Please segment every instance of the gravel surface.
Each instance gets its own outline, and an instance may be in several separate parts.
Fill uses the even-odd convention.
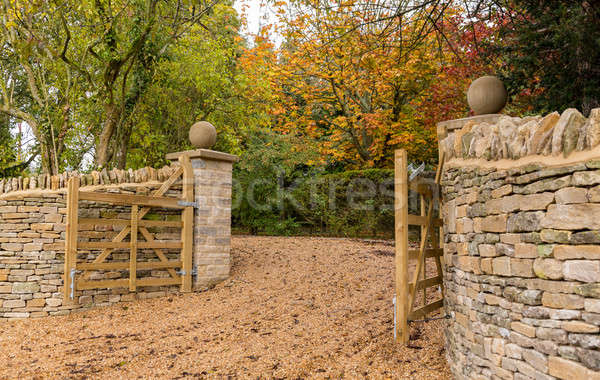
[[[0,356],[4,364],[0,367],[0,378],[263,378],[346,378],[447,379],[451,377],[446,363],[441,320],[411,325],[412,340],[408,348],[393,343],[393,246],[392,242],[308,237],[237,237],[232,239],[234,264],[231,279],[206,292],[136,301],[65,316],[13,321],[0,323]]]

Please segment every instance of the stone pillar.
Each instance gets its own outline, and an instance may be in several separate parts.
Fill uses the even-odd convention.
[[[193,286],[195,290],[201,290],[229,278],[231,261],[230,256],[231,232],[232,169],[232,164],[238,160],[237,156],[206,149],[198,149],[189,151],[174,153],[167,155],[167,159],[176,160],[179,156],[184,154],[190,157],[195,177],[194,194],[196,205],[194,216],[194,228],[193,267],[196,273]]]

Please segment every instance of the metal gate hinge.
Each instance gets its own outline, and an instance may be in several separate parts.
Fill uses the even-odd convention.
[[[181,201],[180,200],[179,202],[178,200],[177,205],[185,207],[190,207],[199,208],[199,204],[198,206],[197,202]]]
[[[70,280],[71,278],[70,287],[70,299],[72,300],[74,299],[75,275],[77,273],[81,273],[82,271],[72,268],[70,271]]]
[[[184,270],[180,270],[175,272],[178,274],[181,275],[186,275],[186,272]],[[196,276],[197,274],[197,270],[195,267],[193,270],[192,268],[191,274],[192,276]]]

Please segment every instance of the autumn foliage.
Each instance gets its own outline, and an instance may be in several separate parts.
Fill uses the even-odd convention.
[[[494,32],[487,26],[465,31],[459,10],[435,25],[416,16],[395,17],[379,9],[375,13],[376,3],[351,1],[340,2],[303,1],[289,4],[278,1],[280,18],[277,31],[285,38],[278,48],[268,39],[269,29],[265,29],[257,38],[254,46],[246,51],[243,60],[245,67],[257,78],[256,83],[268,81],[273,127],[282,133],[296,135],[303,142],[299,149],[312,149],[316,146],[320,153],[320,163],[349,169],[390,166],[394,149],[405,148],[413,160],[432,162],[437,159],[436,123],[446,119],[469,116],[464,94],[471,80],[490,69],[479,57],[473,44]]]

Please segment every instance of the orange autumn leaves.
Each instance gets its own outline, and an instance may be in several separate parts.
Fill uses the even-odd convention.
[[[280,19],[277,26],[284,40],[278,48],[267,38],[268,30],[257,36],[254,46],[246,51],[242,59],[243,68],[252,77],[257,88],[252,90],[252,96],[268,105],[272,127],[282,133],[298,136],[302,142],[296,149],[318,149],[323,164],[334,164],[349,169],[390,166],[394,149],[405,148],[413,160],[432,162],[437,158],[436,122],[453,117],[468,116],[464,92],[475,70],[483,70],[481,65],[468,66],[454,56],[449,47],[441,43],[438,34],[424,20],[394,17],[383,11],[373,11],[375,3],[365,2],[315,2],[278,3]]]

